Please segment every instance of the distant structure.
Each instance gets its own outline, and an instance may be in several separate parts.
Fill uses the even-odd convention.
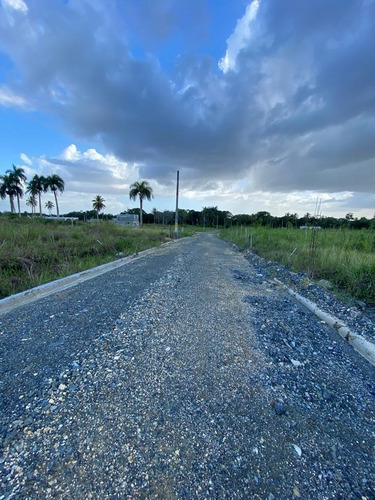
[[[323,228],[320,226],[300,226],[300,229],[318,230],[320,230]]]
[[[79,217],[69,217],[61,216],[59,217],[55,216],[51,216],[43,215],[43,218],[51,220],[55,220],[66,221],[68,220],[73,222],[74,221],[78,221],[79,219]]]
[[[121,214],[123,213],[116,215],[115,222],[117,223],[124,226],[131,226],[137,228],[139,228],[139,216],[136,214]]]

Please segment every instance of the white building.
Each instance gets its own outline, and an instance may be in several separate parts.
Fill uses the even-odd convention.
[[[118,214],[116,217],[115,222],[121,225],[128,226],[130,226],[138,228],[139,226],[139,216],[136,214]]]

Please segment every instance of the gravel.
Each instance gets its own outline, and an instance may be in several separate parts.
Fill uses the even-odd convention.
[[[129,265],[1,317],[2,377],[2,454],[0,460],[1,498],[35,498],[264,499],[375,499],[375,376],[373,368],[337,335],[274,283],[275,269],[279,280],[291,282],[298,292],[319,303],[319,307],[352,323],[352,329],[372,339],[371,320],[359,310],[345,307],[327,291],[251,254],[245,254],[211,234],[202,234],[194,238],[179,240]]]
[[[328,312],[342,321],[352,330],[363,337],[367,340],[375,344],[375,309],[367,306],[365,302],[347,297],[345,303],[339,300],[331,290],[332,286],[330,282],[326,280],[320,280],[316,282],[310,279],[303,273],[298,273],[292,272],[285,267],[271,261],[266,261],[255,254],[250,252],[245,252],[246,257],[252,265],[254,270],[258,270],[265,279],[271,280],[277,278],[297,293],[317,304],[319,308]]]

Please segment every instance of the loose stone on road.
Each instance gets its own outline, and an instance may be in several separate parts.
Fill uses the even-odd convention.
[[[159,248],[155,253],[63,292],[21,308],[0,318],[3,375],[1,387],[4,412],[1,425],[3,440],[1,498],[253,499],[375,499],[375,370],[337,335],[275,285],[262,261],[249,257],[211,234],[202,234]]]

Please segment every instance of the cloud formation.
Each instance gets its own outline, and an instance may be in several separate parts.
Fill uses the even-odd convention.
[[[207,21],[199,17],[202,13],[201,2],[181,2],[181,10],[167,0],[157,3],[150,1],[130,2],[124,7],[114,0],[107,1],[77,0],[46,2],[42,0],[2,0],[2,8],[7,15],[0,16],[0,49],[10,57],[15,66],[0,91],[0,104],[28,107],[56,117],[74,135],[103,144],[106,166],[111,165],[111,177],[104,180],[109,171],[93,151],[82,154],[72,149],[65,151],[66,157],[45,160],[62,168],[78,183],[90,172],[90,178],[107,183],[116,191],[116,182],[127,184],[129,171],[135,164],[138,174],[166,186],[173,181],[176,168],[182,170],[186,185],[192,190],[209,190],[210,182],[240,184],[251,191],[278,192],[306,191],[375,193],[375,63],[374,0],[304,0],[253,0],[230,33],[223,34],[222,59],[214,60],[204,54],[187,51],[171,54],[168,70],[157,52],[178,33],[188,41],[199,35],[183,31],[182,9],[194,22],[190,23],[201,33]],[[145,13],[145,29],[140,29],[141,13]],[[143,49],[137,51],[134,42]]]
[[[17,95],[11,90],[4,85],[3,85],[1,86],[0,87],[0,105],[6,107],[10,107],[26,109],[27,107],[27,101],[22,97],[18,95]]]
[[[24,2],[23,0],[2,0],[2,5],[4,9],[13,10],[24,12],[27,12],[27,6]]]
[[[245,48],[250,42],[252,32],[251,27],[256,18],[259,7],[259,0],[254,0],[247,6],[245,14],[242,18],[238,20],[235,30],[230,36],[227,41],[227,50],[225,55],[218,63],[220,69],[225,73],[230,70],[235,70],[237,57],[241,50]]]
[[[83,193],[92,193],[100,186],[105,194],[122,195],[128,191],[129,186],[138,176],[138,166],[120,160],[111,154],[103,155],[99,153],[94,149],[89,149],[83,152],[79,151],[75,145],[71,144],[59,155],[55,157],[42,157],[34,159],[38,175],[48,176],[51,172],[56,173],[64,179],[66,184],[66,190],[75,192],[79,191]]]
[[[124,162],[111,154],[103,155],[92,148],[82,152],[72,143],[58,155],[54,157],[43,156],[32,158],[23,153],[20,154],[21,164],[29,181],[35,174],[47,177],[54,173],[59,175],[65,182],[65,191],[59,203],[63,212],[86,210],[91,208],[91,199],[98,194],[105,195],[107,211],[111,213],[118,213],[126,208],[129,200],[128,195],[130,184],[139,177],[138,165]],[[154,182],[154,186],[161,196],[163,193],[163,188]],[[8,200],[4,200],[2,203],[4,211],[8,209]],[[53,198],[52,195],[45,194],[46,199]]]

